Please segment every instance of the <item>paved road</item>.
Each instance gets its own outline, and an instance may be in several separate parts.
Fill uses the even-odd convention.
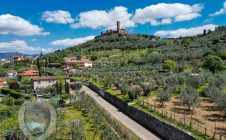
[[[119,121],[127,127],[138,136],[142,139],[145,140],[160,140],[160,138],[159,138],[149,131],[136,122],[134,121],[130,118],[121,112],[115,107],[106,101],[100,96],[96,93],[87,87],[85,86],[83,86],[82,89],[83,90],[90,96],[93,98],[106,110]]]

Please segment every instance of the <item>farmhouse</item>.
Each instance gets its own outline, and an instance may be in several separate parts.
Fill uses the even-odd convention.
[[[77,61],[76,57],[72,56],[68,56],[64,58],[64,59],[67,64],[68,65],[72,66],[73,64],[77,62]]]
[[[55,76],[43,76],[39,77],[33,77],[32,80],[33,89],[46,88],[46,87],[54,85],[57,81],[59,79]],[[70,81],[69,77],[65,77],[64,80],[69,83]]]
[[[80,58],[79,63],[80,68],[84,68],[93,67],[93,64],[91,60],[89,59],[81,59]]]

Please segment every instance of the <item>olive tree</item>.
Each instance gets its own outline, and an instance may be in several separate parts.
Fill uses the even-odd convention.
[[[71,138],[74,140],[85,140],[86,138],[85,137],[84,124],[82,120],[73,120],[75,121],[71,122]]]
[[[218,97],[222,94],[222,91],[218,88],[214,86],[209,86],[205,91],[205,95],[210,98],[211,101],[217,101]]]
[[[187,106],[189,111],[191,111],[191,107],[192,109],[193,110],[195,106],[199,103],[200,100],[199,95],[193,87],[187,86],[189,87],[183,88],[180,90],[180,98],[179,98],[181,103],[186,106]]]
[[[172,89],[170,88],[166,88],[164,89],[158,93],[157,94],[157,98],[160,104],[160,106],[163,106],[164,104],[164,102],[169,101],[172,95]]]
[[[217,97],[219,98],[216,100],[216,104],[218,105],[219,109],[223,111],[224,113],[225,118],[226,116],[226,95],[224,94],[221,95]]]
[[[129,89],[128,90],[128,96],[131,101],[133,101],[133,100],[138,98],[141,94],[142,93],[142,89],[139,87],[134,87]]]
[[[140,87],[142,88],[144,95],[144,96],[148,96],[153,88],[154,88],[155,84],[155,81],[153,80],[149,80],[151,81],[147,84],[143,82],[140,83]]]

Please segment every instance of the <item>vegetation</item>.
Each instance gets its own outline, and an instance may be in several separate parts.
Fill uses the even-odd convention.
[[[165,108],[172,99],[178,98],[180,108],[174,108],[174,113],[181,113],[185,115],[192,113],[192,115],[198,115],[194,110],[200,107],[198,105],[203,102],[203,98],[215,106],[216,105],[215,111],[221,111],[218,115],[217,123],[224,123],[220,129],[213,128],[216,132],[225,133],[225,123],[222,121],[226,115],[225,99],[226,91],[225,59],[226,45],[225,41],[226,27],[217,27],[214,32],[204,30],[203,34],[189,37],[182,37],[174,39],[161,39],[157,37],[145,35],[130,35],[122,36],[112,35],[99,37],[95,39],[82,44],[49,54],[41,56],[35,63],[41,75],[61,75],[73,77],[77,80],[88,81],[107,91],[113,95],[125,101],[136,105],[140,100],[149,101],[154,97],[159,103],[159,108]],[[93,127],[93,138],[97,137],[101,138],[105,136],[108,138],[115,133],[110,131],[111,127],[107,125],[106,114],[94,108],[86,108],[92,106],[90,99],[84,96],[88,103],[80,101],[76,103],[77,109],[85,114],[98,124],[96,127]],[[70,55],[74,56],[78,59],[81,58],[90,58],[93,62],[95,68],[79,69],[71,73],[66,73],[62,72],[62,68],[68,66],[63,58]],[[58,76],[58,81],[55,86],[56,95],[61,96],[64,103],[71,99],[71,105],[77,97],[73,97],[68,94],[70,90],[69,87],[74,90],[80,90],[81,84],[77,83],[69,84],[64,82],[62,76]],[[3,89],[3,92],[13,96],[17,98],[21,97],[22,88],[29,84],[29,79],[24,78],[20,81],[12,81],[9,89]],[[82,128],[85,125],[83,121],[79,121],[75,127],[80,131],[76,134],[72,128],[73,135],[79,136],[84,135]],[[0,75],[5,75],[4,71],[11,68],[11,65],[3,65],[0,69]],[[16,63],[15,66],[24,68],[29,64],[22,65],[22,63]],[[215,123],[205,116],[205,123]],[[54,89],[43,89],[45,93],[50,93]],[[72,64],[78,69],[78,63]],[[215,116],[210,114],[210,118]]]

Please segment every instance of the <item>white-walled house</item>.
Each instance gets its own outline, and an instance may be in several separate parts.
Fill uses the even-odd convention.
[[[8,77],[16,77],[17,75],[17,71],[15,70],[9,70],[7,74],[8,74]]]
[[[36,77],[32,78],[32,81],[33,89],[46,88],[46,87],[54,85],[58,80],[59,79],[55,76],[42,76],[40,77]],[[71,80],[67,77],[63,78],[65,79],[65,81],[69,83],[70,81]]]
[[[93,67],[93,62],[91,60],[87,59],[81,59],[79,60],[80,68],[84,68]]]

